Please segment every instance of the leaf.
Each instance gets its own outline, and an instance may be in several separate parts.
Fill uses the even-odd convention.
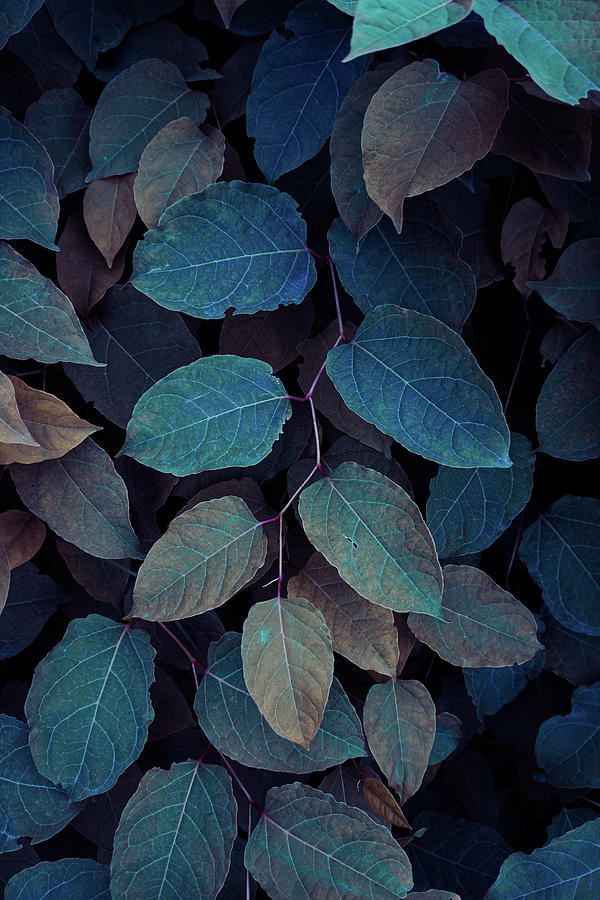
[[[410,612],[408,623],[416,637],[453,665],[473,667],[496,667],[522,663],[532,658],[541,647],[537,639],[537,625],[533,614],[509,593],[500,588],[485,572],[470,566],[446,565],[443,570],[444,586],[441,611],[444,620]]]
[[[91,859],[77,858],[67,858],[49,862],[41,862],[14,875],[6,885],[5,900],[23,900],[27,897],[43,897],[49,900],[57,900],[68,891],[68,896],[74,900],[88,898],[92,900],[110,900],[110,871],[108,867]]]
[[[10,587],[5,606],[0,615],[0,659],[5,659],[16,655],[33,641],[45,623],[55,611],[64,597],[64,591],[46,575],[41,575],[36,567],[31,563],[27,563],[11,573]]]
[[[71,48],[84,62],[90,71],[94,70],[98,53],[111,49],[119,43],[134,22],[134,13],[130,0],[85,0],[74,7],[66,0],[47,0],[46,5],[57,30]]]
[[[89,596],[103,603],[109,603],[122,612],[122,600],[129,577],[130,559],[124,559],[117,561],[101,559],[86,553],[74,545],[62,540],[56,539],[56,546],[59,553],[64,560],[73,578],[82,586]]]
[[[81,62],[73,53],[57,32],[44,3],[25,28],[11,38],[8,49],[26,62],[35,59],[35,78],[42,91],[56,88],[71,87],[75,82],[81,67]]]
[[[164,535],[154,544],[139,570],[133,594],[133,606],[129,615],[152,621],[169,621],[197,615],[221,605],[233,596],[253,578],[265,559],[267,543],[261,524],[257,521],[244,501],[238,497],[228,496],[223,498],[199,503],[175,517]]]
[[[282,787],[274,787],[268,792],[265,808],[267,818],[263,817],[253,831],[245,851],[245,864],[267,893],[278,900],[294,900],[302,894],[313,897],[342,889],[349,899],[369,896],[373,900],[388,900],[404,896],[412,886],[410,866],[406,855],[384,826],[376,824],[364,811],[337,801],[330,795],[296,782]]]
[[[343,655],[360,668],[394,676],[398,659],[398,637],[391,611],[370,603],[342,581],[336,569],[328,564],[320,553],[313,553],[300,572],[289,580],[287,588],[289,598],[305,598],[322,613],[331,635],[333,650]]]
[[[149,143],[142,154],[134,186],[135,202],[140,216],[148,227],[155,226],[166,208],[183,197],[202,192],[210,184],[214,183],[222,173],[224,160],[225,140],[221,132],[206,125],[206,132],[200,131],[191,119],[183,117],[167,124]]]
[[[527,686],[530,680],[540,673],[544,665],[544,651],[539,651],[533,658],[521,664],[514,664],[508,667],[488,668],[463,668],[463,673],[467,690],[476,707],[479,720],[483,721],[483,717],[493,715],[517,697]]]
[[[142,396],[136,405],[127,429],[127,439],[122,452],[156,469],[182,476],[206,470],[238,465],[249,466],[257,463],[267,456],[291,412],[291,406],[285,388],[266,363],[236,356],[223,355],[204,358],[178,369],[161,379]]]
[[[246,0],[215,0],[215,3],[220,13],[224,23],[227,28],[230,26],[232,17],[235,12]]]
[[[433,700],[424,685],[415,680],[402,680],[373,685],[368,692],[363,713],[363,724],[370,750],[387,779],[391,787],[399,793],[401,805],[419,789],[428,764],[436,730],[436,715]]]
[[[563,807],[560,812],[555,815],[547,830],[548,841],[552,840],[591,820],[599,818],[595,810],[587,807],[573,808],[567,808]]]
[[[33,358],[44,363],[53,363],[59,361],[71,361],[79,364],[101,366],[94,359],[90,348],[70,301],[49,279],[43,277],[29,261],[21,256],[8,245],[3,243],[0,247],[0,351],[11,358],[24,359]]]
[[[486,70],[463,82],[440,70],[437,61],[428,59],[405,66],[389,78],[375,93],[365,115],[362,134],[364,177],[368,193],[378,206],[391,217],[397,231],[402,232],[404,199],[443,185],[467,171],[490,150],[508,104],[508,83],[503,71],[496,69]],[[476,128],[470,131],[465,128],[466,121],[476,121]]]
[[[146,59],[134,64],[112,79],[101,94],[90,123],[90,156],[93,168],[86,178],[88,182],[137,170],[142,152],[154,136],[170,121],[185,116],[198,123],[204,120],[208,103],[206,95],[188,89],[178,68],[166,60]]]
[[[30,747],[35,763],[41,774],[68,792],[70,799],[74,802],[109,790],[129,765],[137,759],[147,739],[148,726],[154,716],[148,694],[150,685],[154,679],[153,651],[146,633],[94,614],[70,622],[64,637],[36,667],[24,710],[31,730]]]
[[[427,611],[435,617],[440,612],[442,577],[432,539],[417,507],[405,491],[384,475],[353,462],[346,462],[339,466],[330,477],[323,478],[302,491],[299,502],[299,510],[306,534],[314,545],[339,572],[342,578],[367,600],[398,612],[413,610]]]
[[[488,900],[518,900],[536,894],[542,900],[569,900],[576,897],[594,896],[600,885],[600,822],[596,820],[584,824],[527,855],[521,852],[511,854],[502,865],[497,879],[491,887],[487,895]]]
[[[328,353],[327,373],[349,408],[412,451],[442,464],[462,468],[477,466],[508,468],[511,464],[508,455],[509,434],[495,387],[482,371],[467,346],[455,332],[439,321],[414,311],[385,304],[368,313],[351,343],[338,346]]]
[[[458,256],[462,238],[459,231],[444,218],[430,201],[421,199],[412,203],[405,218],[402,234],[398,235],[388,217],[376,224],[363,239],[357,251],[354,238],[339,219],[335,220],[328,234],[330,251],[344,286],[365,314],[383,304],[392,303],[432,316],[459,332],[471,311],[475,300],[476,286],[472,270]]]
[[[9,376],[0,371],[0,452],[2,452],[2,445],[11,444],[23,446],[36,447],[37,442],[28,429],[20,414],[15,392],[13,380]]]
[[[585,329],[568,321],[560,316],[556,316],[553,323],[544,336],[540,344],[539,350],[542,361],[542,366],[546,367],[550,362],[553,366],[558,360],[575,341],[584,333]]]
[[[252,697],[265,719],[277,734],[308,749],[321,724],[333,677],[333,656],[330,633],[322,613],[304,598],[276,598],[253,605],[244,623],[241,647],[244,680]]]
[[[263,717],[247,689],[244,681],[241,654],[241,636],[229,631],[219,643],[212,643],[208,653],[208,670],[200,684],[194,703],[194,707],[200,726],[213,745],[230,758],[247,766],[277,772],[289,772],[302,773],[323,770],[352,758],[358,758],[366,755],[360,720],[338,681],[334,678],[320,727],[307,750],[277,734]]]
[[[3,3],[3,7],[0,13],[0,48],[3,48],[10,37],[23,29],[29,22],[33,16],[42,5],[43,0],[25,0],[17,4],[13,3],[9,1],[8,3]]]
[[[19,849],[20,844],[18,839],[27,836],[35,843],[46,840],[61,830],[79,811],[79,807],[69,802],[68,796],[39,773],[33,761],[29,747],[29,727],[24,723],[7,715],[0,715],[0,782],[2,786],[0,797],[0,809],[3,824],[0,839],[0,849],[2,853]]]
[[[422,892],[411,891],[407,896],[407,898],[412,898],[412,900],[461,900],[458,894],[452,892],[442,891],[435,889]]]
[[[183,198],[165,210],[156,229],[151,229],[136,247],[132,280],[135,286],[161,305],[202,318],[222,318],[228,309],[250,314],[260,310],[277,309],[279,304],[300,303],[315,283],[314,263],[306,249],[306,225],[297,211],[296,202],[288,195],[270,186],[234,182],[210,185],[202,193]]]
[[[223,321],[220,337],[220,352],[264,360],[277,372],[296,359],[300,351],[295,348],[299,338],[305,339],[309,334],[315,314],[311,300],[306,300],[297,306],[281,306],[271,311],[259,311],[250,316],[238,315],[227,315]]]
[[[255,157],[268,182],[274,182],[283,174],[296,168],[317,154],[330,134],[342,100],[364,67],[363,60],[349,64],[342,61],[349,42],[348,20],[338,11],[315,0],[308,0],[292,10],[285,23],[286,35],[274,31],[264,44],[255,67],[247,107],[247,130],[249,136],[255,138]]]
[[[230,776],[222,767],[205,765],[190,760],[173,765],[168,772],[155,767],[144,775],[135,793],[126,805],[116,832],[111,867],[111,888],[114,896],[145,897],[164,895],[215,898],[221,889],[229,869],[232,847],[237,832],[236,819],[237,807]]]
[[[47,150],[54,166],[54,182],[61,198],[83,187],[85,183],[85,177],[89,169],[89,127],[92,111],[76,91],[70,87],[48,90],[34,103],[28,108],[25,118],[25,125]]]
[[[165,14],[169,11],[163,2],[153,13],[147,2],[143,2],[144,20],[140,17],[140,12],[136,9],[136,19],[138,23],[144,23],[129,31],[125,38],[110,55],[110,62],[103,60],[101,65],[97,66],[94,74],[99,79],[106,82],[122,72],[133,64],[151,58],[158,58],[175,64],[186,81],[194,81],[216,76],[216,73],[201,68],[198,63],[208,58],[208,54],[203,43],[195,37],[188,34],[173,22],[163,19],[153,21],[156,16]],[[140,6],[141,0],[133,0],[134,5]],[[171,0],[172,7],[175,0]]]
[[[379,779],[370,777],[364,780],[363,785],[364,796],[372,810],[383,820],[401,828],[410,829],[410,826],[396,800],[391,793]]]
[[[36,138],[5,109],[0,106],[0,151],[3,161],[3,168],[0,178],[0,238],[4,240],[28,239],[50,250],[56,250],[55,239],[59,209],[58,193],[53,181],[53,165],[47,150]]]
[[[87,185],[83,200],[83,216],[89,235],[106,260],[107,265],[110,269],[118,253],[124,244],[136,218],[136,208],[133,193],[134,172],[95,181]]]
[[[434,740],[429,759],[428,765],[433,766],[437,765],[449,757],[458,747],[461,741],[462,735],[462,731],[461,722],[459,718],[451,713],[443,711],[436,716],[436,728]]]
[[[176,368],[191,363],[201,355],[198,344],[177,314],[161,308],[134,289],[131,285],[113,287],[100,303],[94,314],[83,326],[93,352],[106,367],[102,369],[67,365],[65,371],[85,399],[94,402],[95,407],[109,420],[125,429],[137,402],[147,389]]]
[[[594,788],[600,786],[600,766],[599,762],[600,738],[600,681],[592,685],[582,685],[573,692],[571,699],[571,712],[564,716],[558,715],[544,721],[539,729],[535,744],[535,755],[538,766],[545,772],[545,779],[549,784],[563,788]]]
[[[532,79],[550,96],[569,104],[576,105],[578,101],[588,96],[595,97],[600,88],[600,69],[598,63],[600,13],[595,6],[575,0],[563,0],[560,5],[541,3],[537,0],[513,0],[499,4],[493,0],[474,0],[474,11],[482,16],[487,31],[527,69]]]
[[[535,459],[530,442],[522,435],[512,432],[509,454],[513,464],[510,469],[488,468],[460,469],[440,466],[437,475],[430,483],[430,492],[426,509],[426,520],[441,558],[471,554],[486,549],[504,532],[529,501],[532,489]]]
[[[547,210],[530,197],[516,203],[511,209],[503,223],[501,242],[501,251],[504,264],[512,264],[515,271],[514,284],[525,299],[530,295],[532,288],[531,279],[544,278],[546,271],[546,264],[541,254],[547,239],[553,247],[560,248],[564,242],[569,224],[567,213],[563,210]]]
[[[389,0],[358,0],[355,6],[351,48],[347,60],[363,55],[408,43],[430,35],[460,21],[469,14],[474,0],[413,0],[409,0],[400,6]]]
[[[92,555],[110,559],[129,557],[140,558],[137,540],[129,521],[127,490],[107,453],[91,440],[89,438],[59,459],[53,459],[29,465],[15,464],[11,467],[11,475],[18,493],[25,506],[59,535]]]
[[[247,40],[241,44],[227,60],[220,69],[221,78],[215,82],[210,95],[212,103],[216,111],[221,128],[245,114],[247,100],[251,84],[253,72],[263,43],[261,38]]]
[[[544,644],[546,649],[545,662],[545,668],[574,685],[591,684],[600,680],[600,637],[572,632],[559,622],[549,616],[545,620]]]
[[[1,543],[0,546],[0,614],[5,607],[9,591],[11,576],[11,565],[7,550]]]
[[[7,376],[12,383],[21,418],[36,442],[36,446],[20,444],[0,444],[0,464],[20,463],[29,464],[60,457],[75,447],[99,429],[75,415],[69,407],[59,398],[46,392],[29,387],[22,379],[12,376]]]
[[[559,259],[556,269],[545,281],[529,281],[527,287],[537,291],[545,302],[568,319],[580,322],[590,322],[600,329],[600,238],[592,238],[578,241],[567,248]]]
[[[17,509],[12,509],[0,513],[0,543],[5,549],[11,570],[29,561],[38,551],[44,542],[46,531],[44,524],[31,513]]]
[[[600,453],[600,377],[598,373],[597,361],[600,350],[600,336],[597,331],[591,330],[570,346],[566,353],[560,358],[543,385],[536,407],[536,426],[540,444],[540,451],[559,459],[584,460],[597,457]]]

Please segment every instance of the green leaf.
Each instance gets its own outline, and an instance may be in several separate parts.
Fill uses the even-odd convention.
[[[542,900],[580,900],[597,895],[600,888],[600,819],[584,824],[551,841],[543,847],[536,849],[529,855],[519,852],[511,854],[502,865],[499,875],[486,896],[490,900],[525,900],[531,898]]]
[[[430,482],[430,492],[426,509],[426,520],[435,542],[438,553],[442,558],[471,554],[486,549],[504,532],[529,501],[532,489],[535,458],[529,440],[522,435],[513,432],[509,452],[513,465],[510,469],[488,468],[460,469],[440,466],[437,476]]]
[[[253,578],[264,562],[267,549],[267,539],[260,524],[242,499],[234,495],[198,503],[174,518],[165,533],[151,548],[138,573],[133,594],[133,606],[128,615],[152,621],[171,621],[197,615],[221,605],[233,596]]]
[[[359,809],[337,801],[331,795],[297,783],[269,789],[265,806],[266,813],[252,833],[245,852],[245,863],[251,873],[274,900],[297,900],[300,896],[313,897],[328,894],[356,898],[368,897],[372,900],[395,900],[405,896],[412,886],[411,870],[408,858],[384,825],[376,824],[368,814]]]
[[[443,185],[466,172],[490,150],[508,104],[508,80],[500,69],[486,70],[463,82],[439,69],[439,64],[435,60],[427,59],[411,63],[392,75],[376,92],[365,114],[362,135],[364,177],[368,193],[378,206],[391,217],[398,232],[402,231],[403,207],[405,199]],[[477,123],[475,128],[466,127],[467,122]]]
[[[0,11],[0,49],[4,47],[9,38],[23,29],[43,4],[43,0],[19,0],[15,2],[8,0],[8,2],[4,2]]]
[[[68,361],[86,365],[99,366],[104,365],[96,361],[69,299],[47,278],[43,277],[31,263],[3,242],[0,246],[0,351],[11,358],[24,359],[33,358],[44,363]]]
[[[402,488],[380,473],[353,462],[341,463],[330,477],[325,477],[303,490],[299,502],[299,511],[307,536],[314,545],[339,572],[342,578],[363,597],[381,606],[400,612],[416,610],[435,616],[439,614],[441,602],[442,576],[432,538],[416,505]]]
[[[131,0],[80,0],[75,7],[67,0],[46,0],[46,6],[60,35],[77,55],[84,61],[88,69],[93,72],[96,62],[97,54],[108,50],[118,45],[136,19]]]
[[[350,60],[362,55],[379,51],[414,41],[432,34],[460,21],[469,14],[474,0],[406,0],[401,5],[391,0],[358,0],[355,6],[351,45],[351,50],[345,60]]]
[[[209,185],[204,192],[183,198],[163,212],[157,228],[150,230],[136,248],[132,281],[137,288],[163,306],[201,318],[222,318],[232,306],[237,312],[250,314],[260,310],[276,310],[279,304],[300,303],[315,283],[315,266],[306,248],[306,224],[297,211],[297,203],[293,198],[271,186],[234,181]]]
[[[368,692],[363,711],[363,724],[370,750],[392,788],[399,793],[401,805],[417,791],[421,784],[428,765],[436,731],[436,714],[433,700],[424,685],[414,680],[391,681],[373,685]]]
[[[89,137],[89,127],[92,111],[88,105],[72,87],[48,90],[35,102],[28,107],[25,119],[25,125],[46,148],[54,165],[54,182],[61,198],[85,186],[85,178],[90,164],[88,151]]]
[[[71,803],[66,793],[58,788],[39,773],[34,763],[29,746],[29,729],[27,725],[15,718],[0,714],[0,814],[2,822],[2,830],[0,834],[0,853],[18,850],[21,845],[18,839],[27,836],[35,843],[46,840],[58,832],[77,815],[81,807]]]
[[[237,806],[229,774],[222,767],[205,765],[189,760],[172,766],[168,772],[155,767],[144,775],[135,793],[126,805],[116,832],[111,867],[111,896],[124,898],[145,897],[215,898],[223,885],[229,869],[232,849],[237,832]]]
[[[439,764],[447,758],[456,750],[460,743],[462,735],[461,721],[458,717],[450,713],[444,711],[436,716],[436,727],[434,740],[429,759],[428,766],[433,766]]]
[[[44,898],[44,900],[60,900],[67,896],[72,900],[111,900],[110,883],[110,869],[92,859],[80,858],[66,858],[51,862],[41,862],[35,866],[24,869],[14,875],[6,885],[5,900],[33,900],[33,898]]]
[[[59,208],[58,193],[53,181],[54,167],[46,149],[33,135],[4,108],[0,106],[0,152],[3,162],[0,178],[0,238],[4,240],[28,239],[50,250],[58,250],[54,240],[56,233]]]
[[[474,0],[474,10],[483,18],[486,29],[527,69],[532,79],[550,96],[574,106],[589,95],[592,99],[600,90],[600,11],[596,5],[576,0],[563,0],[559,3],[546,0],[515,0],[499,3],[494,0]]]
[[[17,491],[26,507],[63,538],[91,555],[107,559],[140,558],[139,546],[129,518],[127,489],[108,454],[89,438],[62,457],[32,464],[12,464],[10,472]]]
[[[93,613],[85,618],[71,621],[63,638],[36,667],[24,710],[31,730],[30,749],[39,772],[66,791],[73,802],[109,790],[129,765],[137,759],[147,739],[148,727],[154,716],[149,697],[149,688],[154,678],[153,651],[147,634]]]
[[[432,317],[390,305],[383,305],[368,313],[352,341],[335,348],[328,353],[327,373],[350,409],[413,452],[444,465],[461,468],[471,468],[476,466],[508,468],[512,465],[508,453],[510,435],[494,385],[481,370],[468,347],[454,331]]]
[[[528,281],[528,287],[536,290],[546,303],[569,320],[580,322],[590,322],[600,329],[600,238],[590,238],[573,243],[561,256],[556,268],[550,277],[544,281]]]
[[[562,788],[600,788],[600,681],[592,685],[582,685],[575,690],[571,698],[571,712],[564,716],[558,715],[544,721],[539,729],[535,744],[535,754],[538,765],[545,773],[545,779],[549,784]]]
[[[267,456],[291,413],[291,405],[282,381],[272,375],[271,367],[262,361],[229,355],[221,355],[204,358],[178,369],[161,379],[143,395],[137,403],[128,426],[126,442],[122,452],[153,468],[180,476],[232,466],[252,466]]]
[[[404,220],[402,234],[398,235],[390,219],[386,217],[374,226],[362,240],[357,251],[356,241],[339,218],[335,220],[328,234],[330,251],[344,286],[365,314],[384,304],[395,304],[432,316],[459,332],[470,313],[475,300],[476,284],[471,268],[458,257],[462,236],[456,227],[450,224],[431,201],[420,199],[412,203]]]
[[[444,586],[441,612],[444,618],[437,619],[411,612],[407,623],[416,637],[453,665],[473,667],[500,667],[524,662],[532,658],[541,647],[537,639],[537,623],[532,613],[510,594],[502,589],[484,572],[470,566],[447,565],[443,568]]]
[[[167,60],[147,59],[134,64],[111,80],[102,93],[94,111],[90,125],[90,156],[93,168],[86,178],[87,182],[137,170],[141,155],[152,138],[170,121],[185,116],[197,123],[204,121],[209,100],[204,94],[188,89],[178,68]]]
[[[265,719],[277,734],[308,749],[321,724],[333,677],[333,653],[330,633],[322,613],[305,598],[276,598],[253,605],[244,623],[241,647],[244,680],[252,697]]]
[[[543,590],[543,598],[553,616],[567,628],[589,635],[600,635],[600,501],[587,497],[564,496],[558,501],[524,532],[519,549],[519,555],[532,577]]]
[[[250,767],[278,772],[304,773],[323,770],[352,758],[364,757],[366,753],[360,720],[338,681],[334,677],[321,725],[307,750],[279,736],[264,719],[246,687],[244,680],[240,646],[242,636],[229,631],[219,643],[211,644],[208,655],[208,670],[199,686],[194,705],[200,726],[211,743],[230,758]]]
[[[283,174],[296,168],[317,154],[330,134],[341,102],[363,68],[364,60],[350,64],[342,61],[349,44],[349,23],[345,16],[318,0],[307,0],[294,8],[285,22],[286,35],[274,30],[263,46],[255,68],[247,108],[247,129],[249,136],[255,138],[255,157],[268,182],[274,182]]]

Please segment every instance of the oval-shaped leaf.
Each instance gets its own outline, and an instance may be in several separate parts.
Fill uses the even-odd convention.
[[[600,681],[593,685],[582,685],[575,690],[571,699],[571,712],[564,716],[555,716],[543,722],[538,732],[535,745],[535,754],[538,765],[545,771],[545,778],[548,783],[561,788],[596,788],[600,786]]]
[[[13,509],[0,513],[0,543],[5,549],[11,569],[15,568],[30,560],[40,548],[45,538],[46,532],[44,524],[31,513],[17,509]]]
[[[208,668],[196,695],[194,706],[201,728],[214,746],[231,758],[249,767],[274,771],[302,773],[322,770],[352,758],[364,757],[366,753],[360,720],[338,681],[334,677],[320,727],[307,750],[277,735],[263,717],[247,689],[244,681],[241,654],[241,636],[229,631],[219,643],[211,644],[208,655]]]
[[[147,739],[148,727],[154,716],[149,697],[149,688],[154,678],[153,651],[147,633],[94,614],[71,621],[63,638],[36,667],[24,710],[31,730],[30,748],[39,772],[67,791],[72,802],[109,790],[129,765],[137,759]]]
[[[418,639],[429,646],[443,658],[454,665],[472,667],[505,666],[524,662],[532,658],[541,647],[537,639],[537,623],[532,613],[510,594],[502,589],[484,572],[470,566],[447,565],[443,568],[444,586],[441,612],[444,618],[435,619],[429,616],[413,613],[409,615],[408,624]]]
[[[267,549],[267,539],[260,524],[242,499],[235,496],[227,496],[222,498],[200,502],[174,518],[163,536],[154,544],[139,570],[133,593],[133,606],[129,615],[153,621],[169,621],[197,615],[221,605],[229,599],[253,578],[264,562]]]
[[[136,248],[132,281],[137,288],[163,306],[201,318],[222,318],[228,309],[250,314],[260,310],[276,309],[280,304],[300,303],[315,283],[315,265],[306,249],[306,224],[297,211],[297,202],[271,186],[234,181],[209,185],[204,192],[183,198],[164,211],[157,228],[150,230]]]
[[[367,600],[398,612],[421,611],[434,616],[439,614],[441,603],[442,577],[432,538],[416,505],[404,490],[381,473],[352,462],[344,462],[333,473],[304,489],[300,495],[299,511],[307,535],[313,544],[339,572],[343,579]]]
[[[600,238],[590,238],[573,243],[561,256],[553,274],[544,281],[529,281],[528,287],[537,291],[545,302],[562,315],[571,320],[581,322],[590,322],[600,329]]]
[[[123,246],[136,218],[136,209],[133,193],[134,172],[127,174],[104,178],[91,182],[86,188],[83,200],[83,216],[90,237],[103,256],[109,268],[113,265],[116,256]]]
[[[26,110],[25,125],[46,148],[54,166],[54,182],[61,198],[83,187],[90,164],[88,149],[89,139],[89,127],[92,111],[88,105],[72,87],[48,90]]]
[[[328,352],[327,373],[350,409],[413,452],[448,466],[466,468],[478,466],[509,468],[512,464],[508,456],[509,432],[494,385],[481,370],[467,346],[454,331],[432,317],[390,305],[382,305],[368,314],[350,343],[341,345]]]
[[[89,70],[93,72],[96,62],[97,54],[113,48],[120,42],[136,19],[131,0],[83,0],[74,7],[66,0],[47,0],[46,5],[58,32],[75,53],[85,62]]]
[[[26,900],[26,898],[42,897],[48,900],[59,900],[67,895],[73,900],[111,900],[110,883],[110,871],[108,867],[91,859],[81,858],[65,858],[52,862],[41,862],[35,866],[24,869],[14,875],[6,885],[5,900]]]
[[[125,807],[115,835],[113,856],[111,862],[111,881],[112,895],[124,898],[169,896],[215,898],[223,885],[229,868],[233,843],[237,833],[237,807],[230,776],[222,767],[205,765],[192,761],[174,764],[168,772],[154,767],[144,775],[135,793]]]
[[[137,403],[128,426],[126,442],[122,452],[153,468],[180,476],[231,466],[252,466],[267,456],[291,413],[291,407],[285,387],[280,380],[272,375],[271,367],[262,361],[229,355],[221,355],[204,358],[178,369],[161,379],[143,395]]]
[[[53,459],[29,465],[15,463],[11,468],[11,475],[18,493],[25,506],[59,535],[92,555],[107,559],[140,558],[138,542],[129,520],[128,497],[125,484],[114,468],[114,464],[106,452],[91,440],[87,440],[59,459]]]

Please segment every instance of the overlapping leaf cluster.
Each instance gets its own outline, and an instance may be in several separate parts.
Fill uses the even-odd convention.
[[[8,900],[49,896],[79,898],[417,898],[582,900],[600,895],[600,509],[594,460],[600,456],[600,249],[595,147],[600,99],[600,11],[586,0],[284,0],[94,0],[0,0],[0,484],[0,784],[0,874]]]

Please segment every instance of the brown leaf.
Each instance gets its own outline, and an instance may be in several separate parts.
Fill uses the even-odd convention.
[[[246,0],[214,0],[215,5],[219,11],[226,27],[228,28],[234,13]]]
[[[212,88],[210,96],[220,127],[224,127],[230,122],[244,115],[246,110],[246,104],[252,80],[253,73],[264,39],[260,38],[249,38],[229,57],[220,70],[221,78],[217,80]]]
[[[57,397],[44,391],[31,388],[22,380],[13,376],[8,376],[13,386],[20,414],[27,427],[37,442],[33,447],[20,444],[0,444],[0,464],[8,464],[16,462],[30,464],[61,457],[82,442],[86,437],[99,430],[98,426],[94,426],[75,415],[67,405]]]
[[[363,785],[363,790],[365,798],[371,809],[383,820],[401,828],[407,829],[411,830],[411,827],[395,798],[386,786],[377,778],[369,777],[364,780]]]
[[[38,443],[29,431],[20,413],[12,379],[0,371],[0,444],[10,444],[33,447],[39,447]],[[4,449],[0,445],[0,452]]]
[[[46,530],[44,523],[31,513],[23,510],[13,509],[0,513],[0,543],[6,551],[11,569],[15,568],[30,560],[39,550],[45,538]]]
[[[136,208],[133,193],[134,173],[128,173],[91,182],[86,188],[83,203],[83,215],[89,235],[106,260],[107,265],[111,268],[116,257],[132,227],[136,217]]]
[[[553,248],[560,249],[566,237],[569,222],[567,213],[563,210],[548,210],[532,198],[527,198],[516,203],[509,212],[503,224],[501,239],[501,250],[503,262],[511,265],[515,268],[514,284],[524,297],[528,297],[533,290],[526,285],[527,280],[542,280],[546,273],[546,262],[540,255],[547,235]]]
[[[440,73],[438,62],[425,59],[402,68],[379,88],[368,106],[363,125],[362,138],[364,175],[368,193],[378,206],[392,218],[399,233],[402,229],[403,207],[405,199],[443,185],[467,171],[490,150],[507,107],[508,83],[505,73],[498,69],[484,71],[465,81],[461,81],[446,73]]]
[[[5,606],[10,584],[11,568],[8,555],[3,545],[0,544],[0,614]]]
[[[232,354],[260,359],[270,364],[274,372],[277,372],[295,359],[300,353],[296,346],[299,340],[308,336],[314,319],[314,306],[308,298],[299,305],[282,306],[272,311],[259,311],[251,315],[226,315],[221,332],[220,343],[221,353]]]
[[[394,618],[398,634],[399,656],[396,673],[396,677],[399,678],[417,641],[415,637],[408,626],[408,614],[403,614],[395,613]]]

